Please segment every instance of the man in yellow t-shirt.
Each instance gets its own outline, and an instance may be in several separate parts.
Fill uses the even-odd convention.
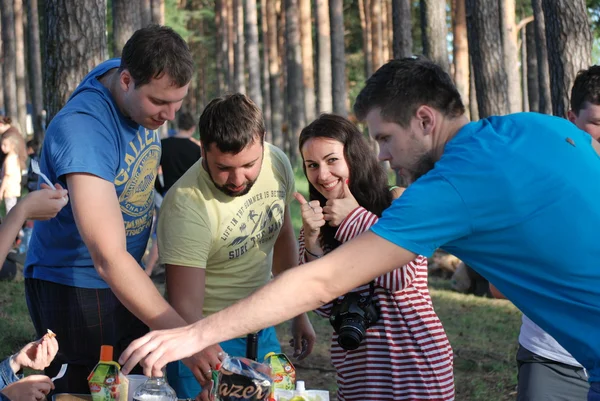
[[[189,324],[229,306],[267,283],[271,276],[297,264],[297,249],[288,206],[292,200],[295,188],[293,172],[289,160],[281,150],[264,141],[264,124],[261,112],[251,100],[241,93],[215,99],[209,103],[200,118],[199,127],[204,156],[173,185],[162,204],[158,227],[160,261],[166,265],[168,301]],[[211,372],[226,353],[233,356],[245,356],[246,338],[240,338],[215,345],[194,356],[192,372],[181,361],[168,365],[167,372],[169,382],[176,391],[179,398],[194,398],[211,379]],[[316,336],[307,317],[304,313],[293,320],[292,328],[296,353],[304,357],[310,353]],[[273,327],[258,332],[258,352],[259,362],[269,352],[281,352]]]

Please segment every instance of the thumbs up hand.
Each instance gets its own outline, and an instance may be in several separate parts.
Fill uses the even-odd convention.
[[[338,227],[345,218],[355,209],[360,206],[352,194],[348,186],[349,179],[346,179],[343,183],[341,198],[328,200],[325,207],[323,208],[324,218],[330,226]]]
[[[326,224],[324,217],[323,210],[320,205],[318,200],[314,200],[309,202],[299,193],[297,192],[293,195],[300,204],[305,240],[314,239],[318,238],[320,232],[320,228]]]

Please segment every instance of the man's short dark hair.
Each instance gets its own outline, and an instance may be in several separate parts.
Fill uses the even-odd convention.
[[[364,120],[370,111],[377,108],[381,109],[381,116],[386,121],[396,123],[404,128],[408,126],[418,107],[425,105],[432,107],[449,117],[457,117],[465,113],[465,109],[459,94],[450,77],[441,67],[423,57],[412,57],[392,60],[381,67],[366,81],[366,85],[359,94],[354,105],[354,112],[359,120]]]
[[[128,70],[132,77],[137,88],[150,82],[154,78],[159,78],[167,73],[172,80],[172,84],[178,87],[182,87],[189,83],[193,74],[193,59],[188,46],[184,39],[171,28],[157,25],[150,25],[136,31],[126,43],[122,52],[119,71]]]
[[[197,122],[196,121],[192,114],[188,112],[181,112],[178,117],[178,121],[177,123],[178,129],[182,130],[187,131],[195,127]]]
[[[200,139],[205,150],[208,151],[213,142],[221,152],[237,154],[258,138],[262,144],[264,140],[265,128],[262,112],[252,100],[244,94],[237,93],[213,99],[205,108],[199,120]]]
[[[595,65],[586,70],[580,70],[577,75],[571,90],[571,98],[570,103],[571,109],[577,116],[584,107],[586,102],[596,105],[600,104],[600,65]]]

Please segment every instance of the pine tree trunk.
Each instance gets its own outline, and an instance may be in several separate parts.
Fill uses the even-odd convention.
[[[473,69],[473,65],[470,58],[469,59],[469,113],[471,121],[475,121],[479,120],[479,112],[478,108],[476,92],[475,83],[475,75]]]
[[[261,110],[263,107],[262,93],[261,84],[261,68],[258,39],[258,21],[256,0],[244,0],[245,20],[245,32],[247,56],[249,96],[258,106]]]
[[[17,106],[17,119],[22,130],[21,133],[25,136],[28,134],[27,129],[27,86],[25,74],[25,53],[23,13],[23,0],[14,0],[15,26],[16,74]]]
[[[411,4],[410,0],[392,0],[393,37],[393,54],[394,58],[408,57],[413,53],[412,49],[413,45],[412,34],[412,21]]]
[[[382,49],[382,64],[386,63],[390,58],[390,35],[391,31],[389,29],[388,19],[391,14],[390,10],[388,8],[388,0],[381,0],[381,13],[382,35],[382,43],[381,41]]]
[[[503,115],[509,113],[509,105],[507,89],[507,78],[503,59],[502,42],[500,31],[500,18],[498,4],[484,0],[466,0],[466,11],[469,51],[473,67],[478,107],[479,118],[484,118],[493,115]]]
[[[535,37],[535,22],[527,24],[525,28],[526,30],[526,44],[525,42],[526,49],[527,81],[527,89],[529,110],[533,112],[538,112],[540,99],[538,76],[538,68],[537,51]]]
[[[13,0],[1,0],[2,35],[3,71],[2,80],[4,92],[4,103],[6,115],[16,120],[18,116],[17,88],[16,83],[17,79],[16,62],[15,23],[14,3]]]
[[[29,54],[29,69],[32,98],[32,120],[34,132],[34,136],[41,142],[44,134],[42,121],[43,101],[43,89],[41,59],[40,34],[39,25],[38,0],[27,0],[28,30]]]
[[[449,71],[449,64],[446,37],[447,37],[446,16],[446,0],[420,0],[421,14],[421,22],[423,46],[423,51],[424,55],[442,67],[445,71]]]
[[[246,92],[245,74],[245,57],[244,34],[244,22],[243,0],[233,0],[234,22],[234,61],[234,88],[235,92],[244,93]]]
[[[151,0],[152,19],[152,23],[162,25],[164,25],[165,22],[164,17],[165,13],[164,4],[164,0]]]
[[[312,26],[311,13],[311,0],[299,0],[300,35],[303,75],[304,99],[304,105],[306,116],[306,122],[312,122],[315,118],[316,110],[315,87],[313,53]]]
[[[44,79],[44,89],[48,118],[48,123],[64,105],[73,91],[89,71],[106,59],[107,49],[105,30],[106,22],[106,0],[55,0],[46,2],[46,14],[45,35],[46,39]]]
[[[5,114],[4,97],[4,88],[3,84],[4,84],[2,79],[4,76],[3,70],[4,62],[0,63],[0,114]],[[2,27],[2,23],[1,22],[2,18],[0,16],[0,54],[3,54]]]
[[[317,61],[318,91],[317,103],[318,113],[332,112],[332,81],[331,77],[332,73],[331,54],[331,47],[329,9],[329,0],[316,0],[316,20],[318,57]]]
[[[554,115],[565,117],[569,108],[569,97],[572,85],[579,70],[589,68],[591,57],[592,34],[584,0],[542,0],[543,11],[546,24],[546,34],[550,76],[550,84],[552,96],[552,110]]]
[[[454,72],[454,81],[463,101],[466,110],[469,112],[470,94],[469,95],[470,79],[469,52],[468,45],[465,6],[465,0],[453,0],[452,11],[453,9],[453,50]]]
[[[271,120],[272,140],[274,145],[282,149],[284,144],[282,131],[283,119],[283,106],[281,86],[281,73],[279,59],[277,12],[278,7],[277,4],[281,0],[266,0],[267,4],[267,9],[266,7],[268,28],[266,44],[268,48],[270,85],[271,109]]]
[[[129,0],[112,0],[113,44],[113,51],[114,57],[120,57],[123,47],[127,41],[139,27],[140,23],[140,4],[135,1]]]
[[[368,78],[373,72],[373,58],[371,18],[370,7],[369,5],[371,0],[358,0],[359,15],[362,33],[362,39],[364,58],[364,64],[365,78]]]
[[[233,0],[226,0],[228,16],[227,22],[228,38],[228,50],[229,70],[228,68],[229,76],[229,87],[228,91],[232,92],[236,92],[235,81],[235,40],[237,33],[234,23],[235,19],[235,10]]]
[[[539,105],[538,112],[546,114],[552,114],[552,107],[550,85],[550,78],[546,40],[546,31],[544,15],[542,8],[542,0],[532,0],[532,7],[534,15],[536,51],[538,71],[539,101]]]
[[[521,90],[521,84],[520,80],[517,43],[517,35],[515,23],[515,0],[499,0],[501,15],[501,26],[504,67],[506,72],[508,88],[509,110],[512,113],[522,111],[522,102],[523,96]]]
[[[526,28],[523,26],[520,32],[521,36],[521,57],[520,61],[521,65],[521,86],[522,90],[521,109],[524,113],[530,111],[529,108],[528,78],[528,74],[529,74],[527,61],[528,59],[527,50],[527,35]]]
[[[145,27],[150,24],[151,24],[152,20],[152,0],[140,0],[140,17],[141,27]]]
[[[347,99],[346,84],[345,61],[344,23],[343,14],[343,0],[330,0],[330,14],[331,36],[332,58],[332,86],[333,108],[333,113],[346,117],[347,115],[347,109],[346,105]]]
[[[382,0],[370,0],[370,15],[372,36],[371,34],[372,42],[372,66],[374,72],[383,64],[383,50],[382,46],[383,38],[382,40],[383,33],[381,11],[381,4]]]
[[[215,25],[216,29],[215,36],[215,49],[216,87],[217,85],[216,91],[218,96],[227,91],[228,86],[226,76],[228,70],[226,66],[227,58],[227,48],[226,9],[224,2],[226,0],[215,0]]]
[[[261,69],[262,77],[263,115],[268,141],[272,143],[272,120],[270,85],[269,62],[269,48],[267,44],[268,32],[267,11],[267,0],[260,0],[261,10],[261,23],[260,21],[262,39],[261,37],[262,49]]]
[[[299,17],[298,0],[285,0],[286,30],[286,39],[287,47],[286,51],[287,65],[287,94],[289,107],[288,114],[289,128],[287,132],[288,154],[293,165],[297,160],[298,152],[296,144],[301,130],[304,126],[306,121],[305,119],[303,81],[302,61],[300,45]]]

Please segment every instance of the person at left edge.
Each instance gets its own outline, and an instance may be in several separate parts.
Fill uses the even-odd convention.
[[[94,68],[77,87],[66,104],[51,121],[44,140],[39,168],[51,179],[69,190],[70,202],[53,220],[35,223],[24,273],[28,309],[39,337],[49,327],[61,340],[61,350],[45,372],[49,376],[55,376],[63,362],[70,364],[65,377],[55,383],[57,392],[89,393],[87,377],[97,362],[101,344],[114,346],[115,360],[132,340],[152,329],[182,326],[185,322],[166,302],[141,267],[140,261],[146,247],[151,227],[154,204],[154,186],[161,150],[158,128],[173,118],[187,93],[193,70],[193,61],[186,42],[170,28],[154,25],[136,31],[124,46],[121,59],[111,59]]]

